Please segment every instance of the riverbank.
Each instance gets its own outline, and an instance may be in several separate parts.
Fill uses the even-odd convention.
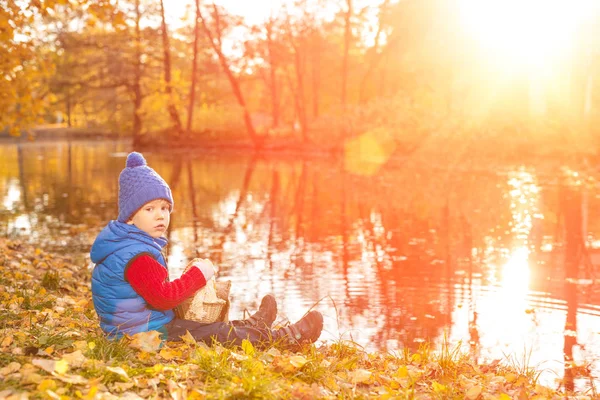
[[[486,365],[477,365],[469,355],[447,348],[437,355],[425,348],[413,355],[407,352],[397,355],[368,353],[349,343],[318,343],[295,353],[276,348],[260,351],[247,344],[241,348],[207,347],[187,338],[180,344],[169,344],[159,349],[154,335],[141,335],[115,343],[107,341],[100,332],[90,296],[90,272],[83,261],[50,253],[22,242],[0,239],[0,398],[103,398],[163,398],[190,399],[247,398],[270,399],[288,398],[309,399],[364,398],[391,399],[553,399],[576,398],[536,384],[538,372],[528,366],[512,364],[498,360]],[[594,398],[595,393],[577,393],[578,399]]]
[[[193,132],[189,135],[176,135],[168,130],[148,132],[135,139],[129,134],[98,128],[67,127],[63,124],[50,124],[36,127],[18,137],[0,134],[0,142],[20,142],[66,140],[129,140],[135,149],[141,151],[154,151],[158,150],[220,152],[270,153],[294,154],[312,156],[337,156],[353,150],[400,155],[420,153],[426,156],[444,159],[502,159],[508,161],[542,158],[575,159],[582,158],[600,160],[600,154],[597,150],[599,142],[593,132],[566,132],[562,133],[526,130],[518,132],[481,131],[477,132],[461,132],[459,128],[446,127],[438,131],[425,134],[413,132],[396,132],[383,128],[368,129],[362,133],[356,132],[343,135],[339,132],[312,131],[307,139],[302,138],[299,132],[286,131],[259,135],[254,142],[245,132],[221,132],[211,131]]]

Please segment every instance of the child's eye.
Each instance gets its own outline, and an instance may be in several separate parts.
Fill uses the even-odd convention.
[[[147,207],[146,210],[148,211],[152,211],[152,207]]]

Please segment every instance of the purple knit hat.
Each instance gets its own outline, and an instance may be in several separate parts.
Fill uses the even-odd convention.
[[[147,163],[142,154],[136,152],[132,152],[127,156],[126,165],[119,177],[119,212],[118,221],[123,222],[127,222],[144,204],[157,199],[163,199],[170,202],[172,211],[174,204],[171,191],[168,185],[162,177],[146,164]]]

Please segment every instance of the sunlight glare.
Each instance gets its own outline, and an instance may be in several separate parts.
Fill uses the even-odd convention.
[[[460,0],[460,18],[468,33],[476,38],[484,48],[490,52],[490,56],[496,57],[499,61],[537,67],[566,58],[573,49],[573,44],[577,31],[586,19],[591,16],[596,6],[593,0],[579,0],[573,1],[555,0]]]

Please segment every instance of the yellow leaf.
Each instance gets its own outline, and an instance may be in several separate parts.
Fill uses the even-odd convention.
[[[136,334],[132,336],[132,341],[128,344],[132,347],[143,351],[150,352],[156,352],[160,347],[162,343],[159,332],[155,331],[150,331],[146,332],[141,332]]]
[[[45,379],[41,381],[37,387],[38,391],[44,392],[47,390],[55,390],[57,387],[57,382],[51,379]]]
[[[63,359],[67,361],[70,365],[77,368],[82,366],[87,359],[82,353],[81,350],[75,350],[77,351],[71,353],[65,354],[63,355]]]
[[[16,372],[21,368],[21,364],[15,361],[11,362],[6,366],[0,369],[0,376],[5,376],[11,373]]]
[[[301,356],[291,356],[289,360],[290,364],[297,368],[301,368],[303,366],[307,363],[307,359],[305,357]]]
[[[166,348],[163,348],[159,353],[160,356],[164,359],[168,361],[174,359],[177,355],[178,354],[174,351]]]
[[[500,394],[500,395],[498,400],[512,400],[510,396],[505,393],[504,393]]]
[[[63,359],[60,360],[55,363],[55,372],[57,372],[59,374],[65,374],[69,368],[69,364],[67,360]]]
[[[417,364],[421,362],[422,358],[420,354],[416,353],[417,354],[413,354],[411,358],[413,362],[417,363]]]
[[[408,376],[408,371],[406,367],[407,366],[401,366],[398,368],[397,375],[400,378],[404,378]]]
[[[433,387],[434,392],[439,393],[445,392],[447,389],[446,385],[440,384],[434,381],[432,384],[432,389]]]
[[[349,374],[352,383],[355,384],[360,383],[364,383],[369,380],[372,374],[370,371],[363,369],[356,369],[358,370],[351,371]]]
[[[245,354],[251,356],[255,354],[255,350],[254,347],[251,342],[245,339],[242,342],[242,348]]]
[[[1,344],[0,345],[1,348],[6,348],[10,346],[12,344],[13,340],[12,336],[8,336],[3,339]]]
[[[508,383],[512,383],[513,382],[517,379],[517,375],[513,373],[509,373],[505,375],[506,380]]]
[[[467,391],[465,395],[465,398],[470,400],[474,400],[478,398],[481,395],[482,391],[482,387],[478,385],[476,385],[467,390]]]
[[[54,348],[55,347],[51,346],[47,348],[43,351],[46,353],[50,355],[54,352]]]
[[[181,337],[181,338],[185,344],[191,345],[196,344],[196,342],[195,338],[191,335],[189,331],[186,330],[186,334],[182,336]]]
[[[116,374],[126,379],[127,380],[129,380],[129,377],[126,371],[121,367],[106,367],[107,370]]]
[[[93,350],[96,346],[95,342],[88,342],[87,345],[90,350]]]

